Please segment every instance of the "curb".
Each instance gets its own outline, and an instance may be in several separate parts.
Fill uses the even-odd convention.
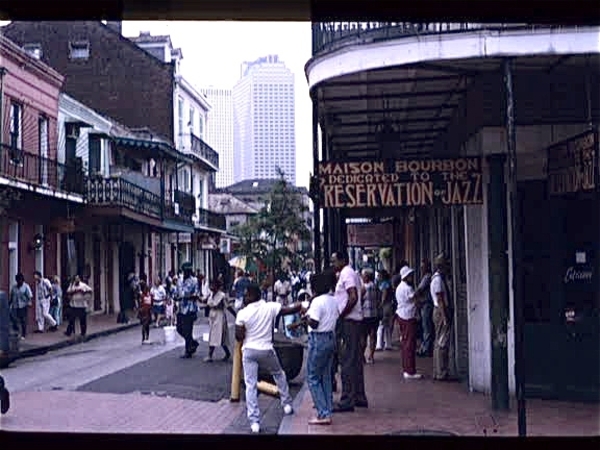
[[[46,353],[89,341],[94,339],[107,336],[131,329],[139,326],[139,323],[136,322],[122,326],[121,327],[113,328],[89,334],[82,340],[81,338],[72,338],[49,345],[35,347],[18,353],[12,361],[14,361],[25,358],[40,356]]]
[[[293,434],[292,431],[293,422],[294,418],[294,414],[290,415],[284,415],[283,419],[281,420],[277,435],[288,435]],[[302,387],[294,399],[292,406],[294,411],[295,412],[299,410],[301,406],[305,396],[308,391],[308,386],[307,382],[304,382]]]

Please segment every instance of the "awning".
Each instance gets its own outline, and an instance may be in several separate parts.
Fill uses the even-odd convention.
[[[177,160],[186,162],[191,164],[195,161],[190,157],[180,152],[171,146],[163,142],[160,142],[143,139],[120,137],[113,137],[112,140],[117,145],[129,147],[141,150],[158,152]]]

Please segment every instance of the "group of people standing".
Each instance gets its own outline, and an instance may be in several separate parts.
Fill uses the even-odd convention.
[[[26,282],[24,274],[18,273],[15,277],[15,283],[11,289],[9,297],[10,317],[14,331],[20,333],[20,337],[24,340],[28,333],[28,317],[30,308],[35,305],[35,312],[36,328],[33,333],[56,332],[65,317],[69,323],[65,332],[68,337],[75,333],[76,320],[79,320],[81,336],[85,337],[87,330],[87,312],[92,295],[92,290],[77,274],[72,278],[65,293],[63,293],[59,276],[55,276],[50,280],[39,271],[33,271],[34,289]]]

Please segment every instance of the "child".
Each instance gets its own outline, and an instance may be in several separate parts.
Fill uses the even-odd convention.
[[[308,332],[308,325],[306,319],[298,314],[293,314],[295,315],[287,316],[291,319],[283,318],[286,323],[286,329],[285,333],[288,338],[295,338],[299,337]],[[309,294],[306,290],[302,289],[298,293],[297,298],[299,302],[310,302],[311,299]]]
[[[138,315],[142,326],[142,344],[149,340],[149,335],[150,325],[152,321],[152,298],[150,294],[150,289],[148,285],[144,284],[141,291],[140,298],[140,302]]]

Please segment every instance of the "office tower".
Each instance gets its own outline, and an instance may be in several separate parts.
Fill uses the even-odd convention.
[[[241,76],[232,91],[234,124],[234,181],[238,182],[243,180],[273,178],[277,177],[277,167],[283,170],[288,181],[295,185],[296,180],[295,114],[294,75],[276,55],[269,55],[250,62],[244,62],[241,67]]]

